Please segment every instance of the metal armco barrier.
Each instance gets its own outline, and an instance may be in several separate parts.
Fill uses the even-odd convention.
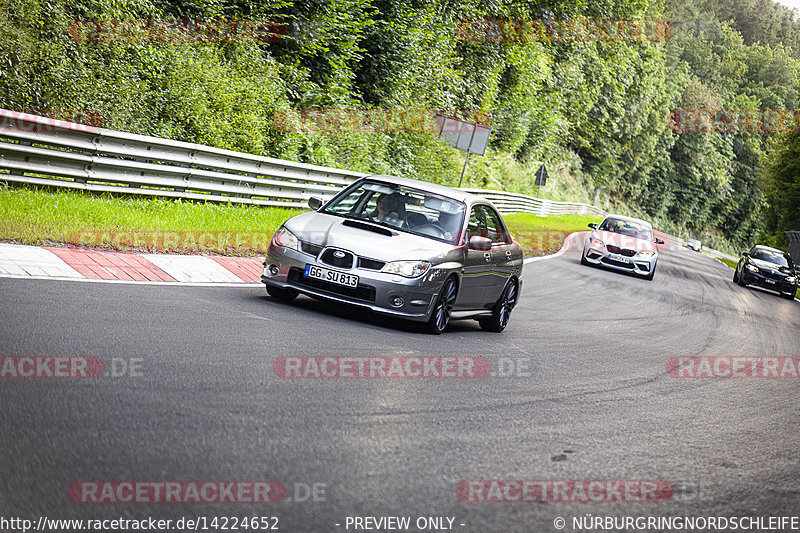
[[[365,174],[338,169],[275,159],[201,145],[110,130],[0,109],[0,169],[8,170],[9,174],[0,174],[0,181],[101,192],[143,195],[284,207],[305,207],[309,196],[331,197],[342,188]]]
[[[491,190],[479,189],[460,189],[468,192],[482,196],[490,200],[502,214],[517,212],[527,212],[542,216],[570,214],[589,215],[600,217],[606,216],[607,212],[591,205],[580,203],[561,202],[537,198],[522,194]]]
[[[10,172],[0,175],[0,181],[101,192],[144,195],[271,206],[304,208],[310,196],[330,198],[342,188],[365,174],[341,169],[305,164],[155,137],[144,136],[0,109],[0,168]],[[529,212],[543,216],[559,214],[586,214],[603,216],[606,212],[586,204],[557,202],[535,198],[521,194],[490,190],[465,189],[490,199],[502,213]]]

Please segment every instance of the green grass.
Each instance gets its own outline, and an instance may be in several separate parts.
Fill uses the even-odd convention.
[[[552,253],[560,249],[566,236],[573,232],[589,230],[588,224],[592,222],[600,222],[601,218],[585,215],[565,215],[541,217],[528,213],[514,213],[503,217],[510,231],[521,244],[527,256],[534,255],[542,255]]]
[[[36,191],[29,188],[0,188],[0,240],[33,245],[72,246],[110,250],[189,253],[214,253],[228,255],[263,255],[274,232],[282,222],[301,211],[297,209],[289,209],[174,201],[156,198],[98,196],[71,191]],[[540,255],[557,251],[569,233],[587,229],[587,223],[600,221],[596,217],[576,215],[541,217],[525,213],[518,213],[503,217],[512,233],[523,246],[527,255]]]
[[[230,255],[262,255],[266,250],[270,238],[283,221],[300,212],[296,209],[290,209],[175,201],[153,198],[99,196],[70,191],[46,192],[23,188],[0,188],[0,240],[36,245],[68,245],[112,250],[189,253],[216,253]]]
[[[730,260],[725,258],[719,257],[715,257],[713,258],[717,259],[726,265],[731,268],[736,269],[738,265],[738,262]],[[708,256],[709,257],[714,257],[707,254],[703,254]]]

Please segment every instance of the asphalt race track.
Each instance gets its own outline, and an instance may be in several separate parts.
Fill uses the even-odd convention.
[[[554,519],[564,517],[570,532],[575,516],[800,516],[798,379],[678,379],[667,375],[667,360],[681,356],[800,356],[800,304],[757,289],[745,289],[731,283],[732,270],[698,253],[676,248],[661,255],[654,282],[581,265],[575,252],[526,265],[522,298],[504,334],[485,333],[472,321],[452,324],[444,336],[429,336],[408,324],[301,297],[289,305],[269,299],[262,287],[191,287],[0,279],[0,356],[94,356],[103,361],[106,374],[92,379],[0,379],[0,513],[3,517],[96,518],[278,516],[280,532],[356,531],[346,517],[376,516],[443,517],[455,518],[451,529],[463,532],[555,532]],[[273,361],[282,356],[485,356],[492,364],[492,375],[479,379],[282,379],[273,372]],[[279,503],[75,503],[67,491],[74,482],[91,480],[141,481],[274,480],[287,486],[289,498]],[[455,492],[462,480],[665,480],[675,491],[664,502],[463,502]]]

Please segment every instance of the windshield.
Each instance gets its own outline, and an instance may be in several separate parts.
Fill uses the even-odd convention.
[[[755,248],[750,255],[751,258],[772,263],[782,267],[789,267],[789,264],[785,255],[781,252],[760,248]]]
[[[322,212],[363,220],[445,242],[453,243],[458,240],[465,213],[465,204],[452,199],[419,190],[388,183],[367,180],[332,200]]]
[[[652,230],[648,227],[640,223],[632,221],[612,218],[606,218],[597,229],[601,231],[606,231],[620,234],[644,240],[651,241],[653,240]]]

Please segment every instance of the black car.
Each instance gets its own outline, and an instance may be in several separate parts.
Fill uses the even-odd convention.
[[[797,279],[793,262],[789,254],[780,250],[764,246],[754,246],[750,252],[744,252],[734,273],[733,281],[742,286],[755,285],[778,292],[781,296],[792,299],[794,298],[797,290]]]

